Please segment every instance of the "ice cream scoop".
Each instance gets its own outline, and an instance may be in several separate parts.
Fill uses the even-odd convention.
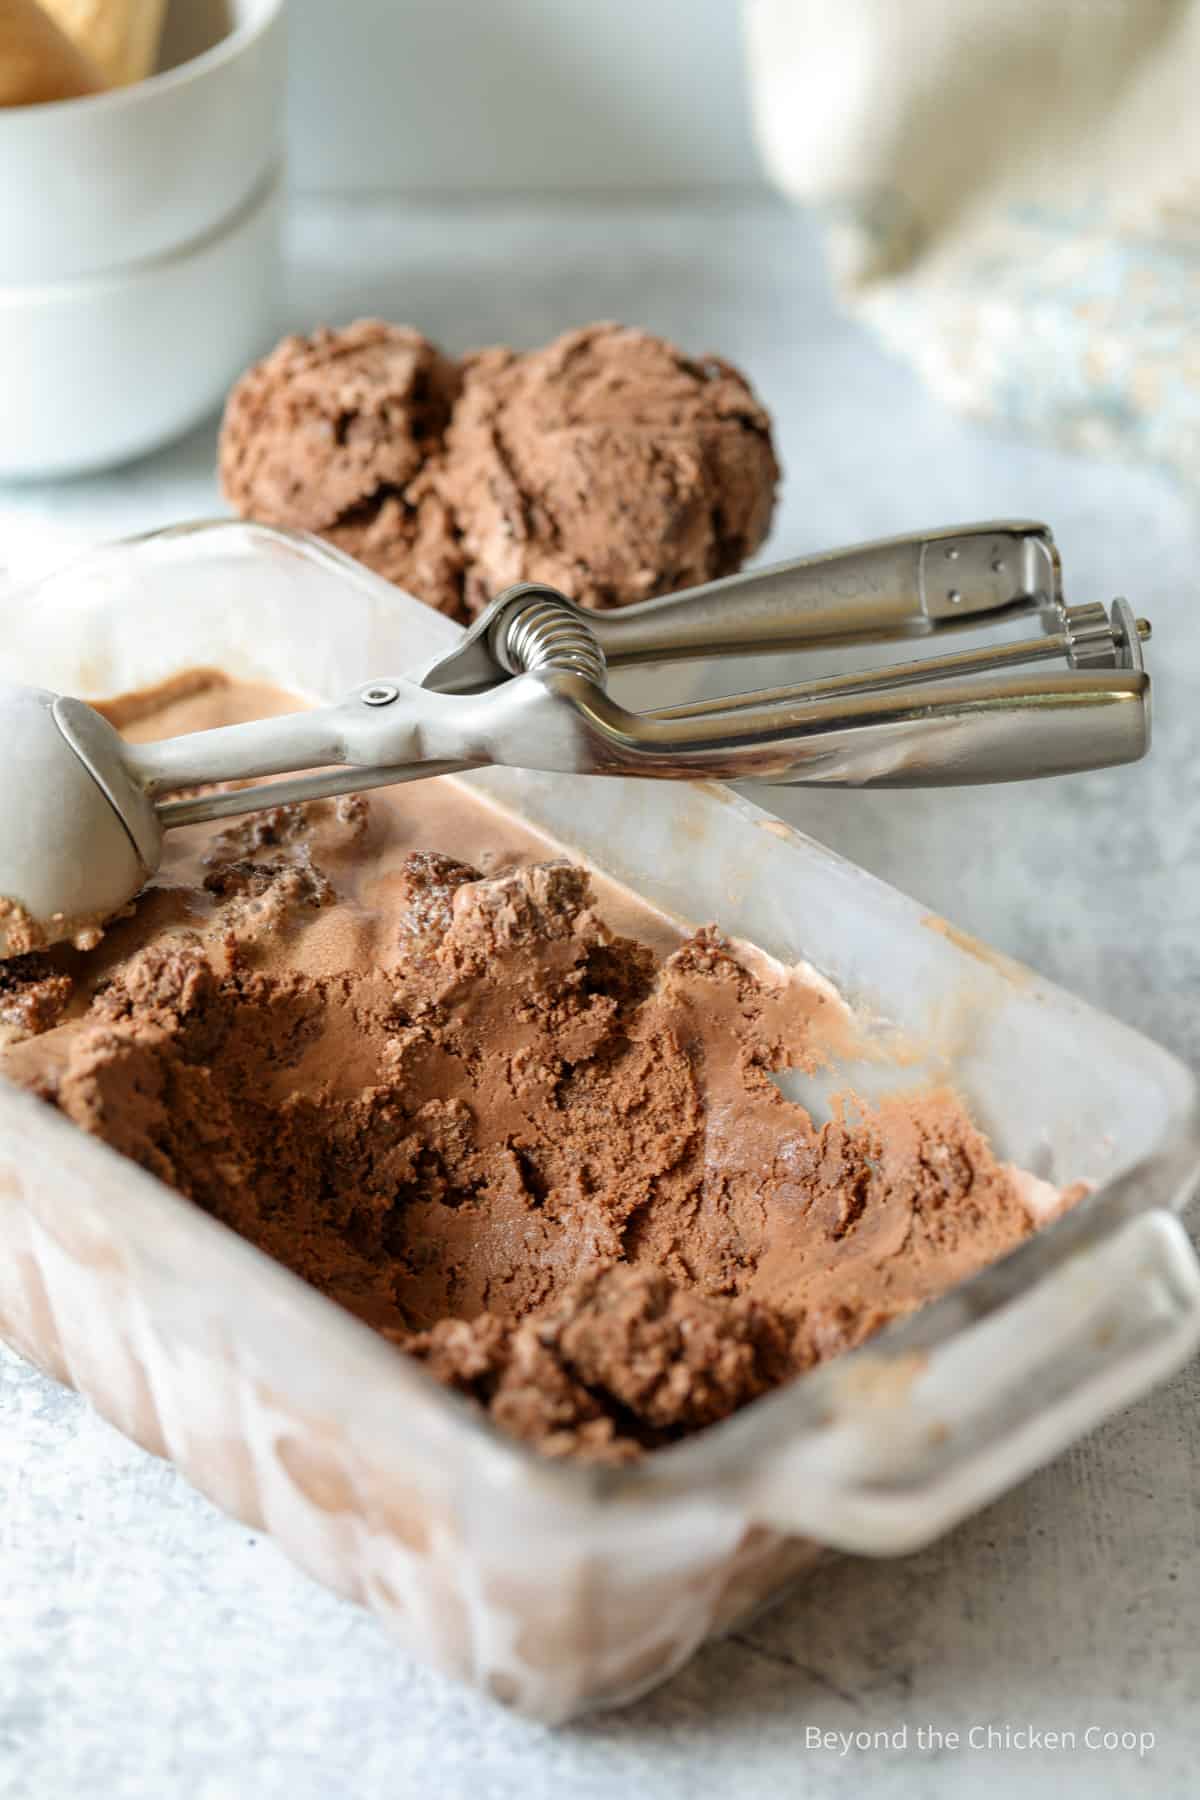
[[[1150,628],[1123,603],[1069,607],[1062,602],[1058,558],[1046,526],[1009,522],[910,535],[777,566],[600,616],[540,584],[521,584],[496,599],[454,650],[423,671],[366,682],[339,704],[146,744],[131,745],[86,702],[27,687],[0,687],[0,756],[9,773],[11,799],[0,815],[0,954],[7,956],[91,932],[132,898],[158,865],[165,829],[260,808],[494,764],[580,774],[755,780],[777,785],[950,785],[1026,778],[1133,761],[1148,748],[1150,687],[1139,648]],[[631,713],[606,690],[607,665],[930,635],[1023,613],[1041,616],[1042,634],[1015,642],[657,711]],[[1055,659],[1067,667],[1045,675],[1006,672]],[[263,785],[215,787],[270,776]]]

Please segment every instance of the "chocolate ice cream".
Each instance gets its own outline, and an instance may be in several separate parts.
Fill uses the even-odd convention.
[[[847,1019],[829,986],[709,927],[688,935],[633,895],[565,861],[556,847],[454,783],[440,780],[361,797],[280,807],[229,825],[173,832],[160,875],[91,953],[62,946],[6,964],[0,998],[0,1070],[322,1289],[542,1453],[618,1461],[673,1442],[869,1335],[1010,1249],[1036,1225],[1022,1183],[995,1156],[951,1093],[908,1094],[872,1110],[848,1098],[822,1127],[777,1089],[773,1072],[819,1065]],[[287,698],[206,676],[154,702],[124,703],[112,716],[143,739],[288,708]]]
[[[521,356],[502,348],[469,356],[435,484],[453,511],[466,560],[465,601],[473,614],[506,585],[522,580],[544,581],[587,606],[614,607],[735,573],[763,541],[770,523],[778,474],[767,415],[738,371],[715,357],[695,361],[658,337],[606,323],[567,333],[543,350]]]
[[[365,319],[341,331],[319,330],[310,337],[289,336],[239,380],[229,396],[220,440],[219,473],[225,495],[237,512],[262,522],[316,532],[440,610],[455,613],[461,606],[461,561],[442,501],[413,487],[431,452],[439,447],[459,380],[455,366],[418,331]]]
[[[737,369],[715,357],[692,359],[661,338],[607,323],[569,332],[543,349],[521,355],[504,347],[477,352],[456,369],[418,332],[370,321],[288,340],[242,378],[231,394],[221,435],[220,474],[226,497],[242,516],[315,531],[435,607],[465,619],[515,580],[544,580],[590,607],[613,607],[734,573],[761,544],[770,524],[778,475],[768,416]]]

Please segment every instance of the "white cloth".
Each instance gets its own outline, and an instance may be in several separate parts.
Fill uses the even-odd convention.
[[[962,408],[1087,447],[1118,449],[1158,459],[1200,479],[1200,0],[744,0],[755,124],[769,171],[785,192],[820,209],[828,221],[831,260],[846,298],[891,344],[913,360],[940,394]]]

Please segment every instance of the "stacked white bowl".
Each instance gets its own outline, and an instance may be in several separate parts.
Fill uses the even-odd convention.
[[[231,380],[272,338],[277,294],[284,69],[283,0],[226,0],[209,11],[228,26],[205,50],[134,85],[79,99],[0,111],[0,478],[66,474],[113,464],[141,454],[183,432],[217,405]],[[177,0],[173,12],[185,9],[194,28],[196,0]]]

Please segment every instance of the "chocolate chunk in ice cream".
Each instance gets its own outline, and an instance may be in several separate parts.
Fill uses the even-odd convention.
[[[620,1462],[678,1441],[903,1316],[1020,1243],[1037,1225],[1022,1188],[949,1092],[898,1095],[872,1108],[846,1097],[822,1125],[778,1089],[775,1072],[816,1068],[847,1023],[832,989],[709,926],[689,934],[451,781],[277,809],[230,824],[173,831],[157,878],[92,953],[61,946],[10,965],[0,1010],[20,1027],[0,1047],[0,1070],[297,1273],[543,1454]],[[209,687],[176,684],[159,715],[136,703],[115,709],[144,738],[281,709],[283,700],[208,677]]]
[[[57,968],[47,956],[38,952],[29,952],[0,962],[0,1042],[6,1036],[36,1036],[55,1025],[63,1014],[73,989],[72,977]]]
[[[230,396],[221,433],[219,468],[225,495],[240,515],[315,532],[441,611],[467,619],[513,581],[546,581],[589,607],[613,607],[735,573],[762,543],[770,524],[778,475],[768,416],[739,371],[717,357],[691,358],[664,339],[612,324],[588,325],[528,354],[497,348],[480,351],[456,367],[416,331],[367,321],[286,341],[240,379]]]

